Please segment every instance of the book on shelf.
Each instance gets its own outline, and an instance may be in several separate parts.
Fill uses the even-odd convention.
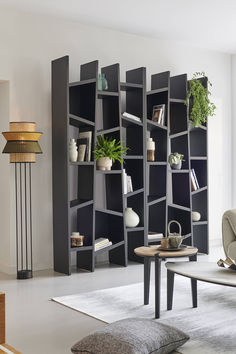
[[[191,169],[191,187],[192,191],[197,191],[195,190],[199,189],[199,185],[198,182],[194,169]]]
[[[128,176],[124,168],[123,170],[123,175],[122,173],[123,181],[123,190],[124,194],[126,194],[132,192],[133,192],[132,180],[131,176]]]
[[[91,153],[92,137],[92,131],[87,131],[83,132],[80,132],[79,135],[79,139],[77,140],[84,139],[88,139],[88,147],[87,151],[88,151],[85,158],[86,158],[86,161],[89,162],[91,161]],[[87,147],[87,144],[86,145]]]
[[[141,118],[138,117],[129,113],[125,112],[123,112],[122,115],[123,117],[135,120],[136,121],[141,122]]]
[[[89,139],[88,137],[86,138],[81,138],[77,139],[78,153],[78,161],[82,162],[84,161],[88,161],[89,151]]]
[[[164,238],[163,233],[160,233],[149,231],[148,234],[148,240],[153,240],[159,238],[163,238],[163,236]]]
[[[95,241],[94,250],[96,251],[102,249],[111,245],[112,245],[112,242],[107,238],[101,238],[103,237],[96,239]]]

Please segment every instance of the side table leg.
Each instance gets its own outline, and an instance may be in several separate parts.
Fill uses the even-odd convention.
[[[172,310],[173,297],[174,281],[174,277],[175,273],[168,270],[167,271],[167,310]]]
[[[195,279],[191,279],[191,286],[192,296],[192,300],[193,308],[196,308],[197,306],[197,280]],[[197,261],[197,253],[196,255],[189,257],[189,261]]]
[[[151,265],[151,261],[150,257],[144,257],[144,305],[148,305],[149,304],[149,300],[150,284],[150,277]]]
[[[157,254],[155,257],[155,318],[160,318],[160,305],[161,287],[161,259],[160,259]]]

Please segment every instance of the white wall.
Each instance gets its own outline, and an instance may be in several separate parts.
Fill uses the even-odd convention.
[[[47,17],[16,13],[1,8],[0,15],[0,79],[7,79],[10,83],[10,120],[23,120],[36,121],[38,129],[44,132],[41,143],[44,154],[37,158],[37,162],[33,167],[33,205],[34,239],[34,255],[35,269],[40,269],[52,267],[53,252],[52,241],[52,209],[51,158],[51,119],[50,96],[51,60],[69,54],[71,67],[70,80],[79,80],[79,65],[92,60],[99,59],[101,66],[119,62],[121,66],[121,78],[124,79],[125,70],[146,65],[148,77],[154,73],[170,70],[172,75],[186,73],[190,76],[196,71],[205,71],[213,82],[212,97],[218,106],[217,116],[209,122],[209,146],[210,208],[210,240],[219,240],[221,231],[220,227],[222,211],[232,206],[231,188],[232,184],[231,124],[231,60],[230,55],[188,47],[175,43],[155,39],[151,39],[64,21]],[[9,236],[9,229],[4,223],[1,227],[1,237],[0,242],[7,238],[14,240],[14,228]],[[11,223],[14,223],[14,202],[7,213],[11,216]],[[14,265],[14,252],[7,263],[9,267]],[[1,196],[1,211],[8,195]],[[6,168],[6,164],[1,157],[1,169]],[[1,149],[4,145],[3,137],[0,141]]]

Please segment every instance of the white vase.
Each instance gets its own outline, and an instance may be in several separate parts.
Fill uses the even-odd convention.
[[[97,169],[99,170],[103,170],[103,171],[107,170],[111,170],[112,164],[112,160],[108,157],[100,157],[102,158],[98,158],[97,163]]]
[[[192,211],[192,221],[195,222],[199,221],[201,218],[201,214],[200,213],[196,211]]]
[[[71,162],[76,162],[78,157],[78,149],[76,144],[75,139],[70,139],[69,148],[69,158]]]
[[[138,215],[131,209],[133,208],[126,208],[125,213],[125,221],[126,227],[135,227],[139,224],[140,220]]]

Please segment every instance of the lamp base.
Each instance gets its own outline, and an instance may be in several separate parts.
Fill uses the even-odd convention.
[[[19,270],[21,271],[17,271],[17,279],[29,279],[33,277],[33,273],[32,270]]]

